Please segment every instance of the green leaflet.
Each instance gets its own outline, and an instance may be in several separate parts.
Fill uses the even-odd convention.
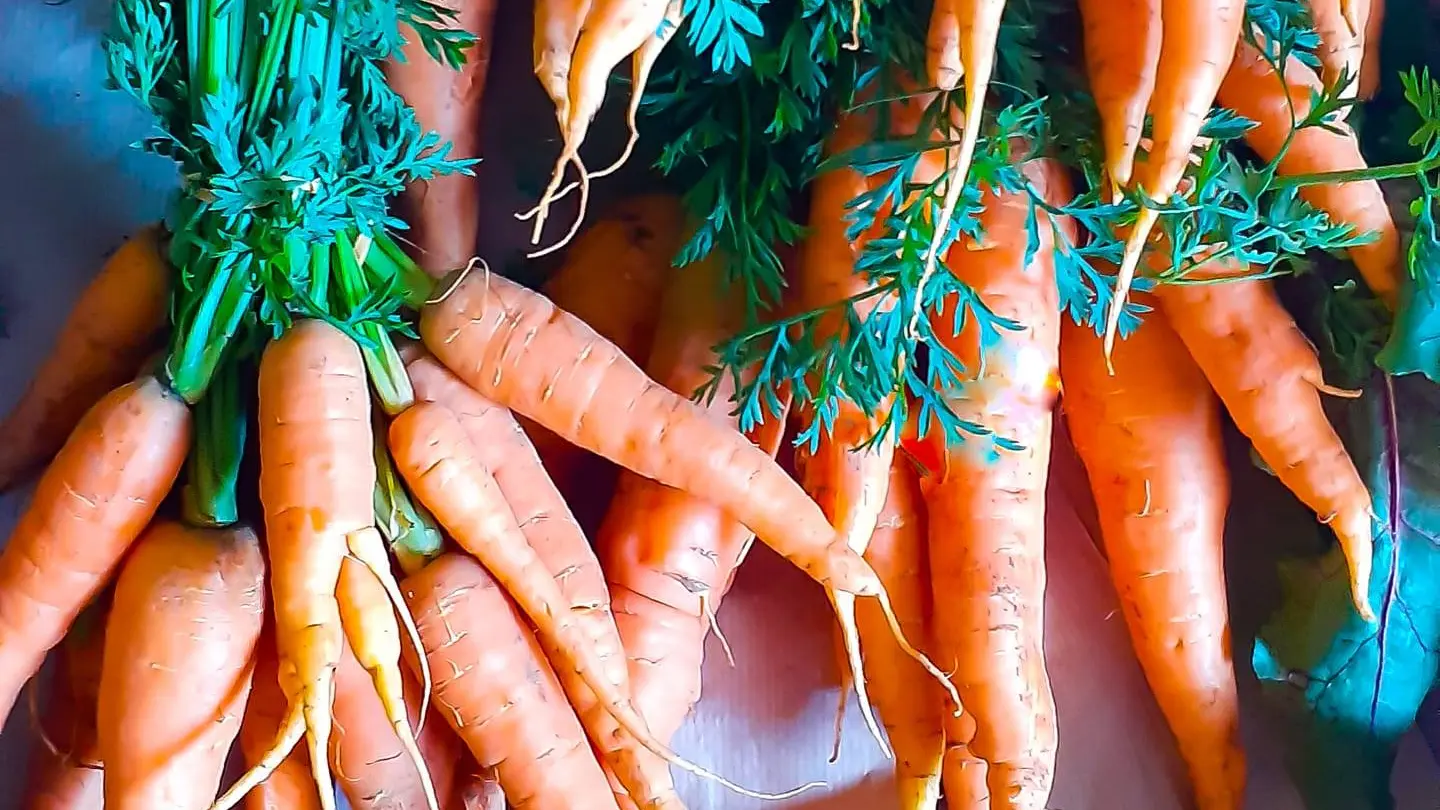
[[[1288,756],[1292,773],[1310,810],[1381,810],[1393,806],[1388,787],[1396,742],[1409,727],[1436,674],[1440,627],[1440,419],[1440,388],[1419,376],[1377,378],[1347,412],[1348,446],[1372,493],[1376,516],[1375,565],[1369,593],[1380,617],[1377,626],[1366,626],[1351,609],[1345,581],[1345,565],[1337,549],[1318,561],[1286,563],[1280,571],[1285,602],[1257,639],[1253,663],[1260,678],[1280,682],[1268,696],[1293,718]]]
[[[1440,384],[1440,236],[1435,219],[1435,206],[1432,200],[1436,187],[1423,174],[1419,178],[1425,193],[1412,204],[1412,213],[1415,217],[1415,232],[1409,248],[1407,263],[1408,272],[1402,285],[1394,323],[1389,339],[1376,359],[1381,367],[1392,374],[1401,375],[1419,373]]]

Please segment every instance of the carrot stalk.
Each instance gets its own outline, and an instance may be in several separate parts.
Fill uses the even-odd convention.
[[[194,407],[195,437],[188,462],[187,481],[182,490],[182,509],[187,523],[194,526],[221,528],[235,523],[239,518],[237,486],[246,445],[248,427],[247,414],[241,391],[238,369],[232,364],[221,365],[205,395]]]

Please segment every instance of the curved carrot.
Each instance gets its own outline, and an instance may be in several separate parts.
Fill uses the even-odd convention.
[[[288,714],[286,698],[278,679],[278,660],[274,646],[273,627],[268,627],[257,650],[252,686],[239,735],[239,746],[246,769],[259,765],[268,753]],[[243,804],[244,810],[319,810],[320,801],[310,777],[310,769],[306,749],[297,746],[270,774],[268,778],[248,793]]]
[[[425,342],[438,359],[479,392],[536,421],[570,441],[642,475],[711,500],[750,527],[764,541],[819,582],[861,596],[880,592],[875,574],[826,521],[822,512],[770,457],[736,432],[712,421],[698,405],[656,384],[616,347],[541,296],[501,277],[467,278],[450,285],[449,294],[425,310],[420,323]]]
[[[404,580],[402,587],[421,634],[431,671],[435,672],[434,699],[439,712],[483,768],[494,768],[507,798],[516,810],[616,810],[613,797],[576,717],[530,629],[494,578],[475,560],[463,554],[446,553]]]
[[[870,695],[887,730],[896,761],[895,774],[901,810],[935,810],[940,794],[942,761],[945,749],[944,712],[945,695],[927,671],[892,638],[886,616],[870,601],[857,605],[856,620],[865,647],[864,668],[870,683]],[[926,550],[927,520],[918,477],[908,461],[898,458],[891,467],[885,504],[865,555],[893,596],[895,612],[908,638],[923,649],[930,649],[931,582]]]
[[[1167,316],[1239,428],[1283,484],[1333,528],[1348,561],[1353,602],[1361,617],[1374,622],[1368,594],[1373,552],[1371,499],[1365,485],[1323,409],[1321,392],[1336,392],[1325,385],[1316,352],[1283,307],[1268,280],[1232,280],[1221,283],[1160,285],[1156,290]],[[1235,275],[1245,269],[1228,266],[1203,268],[1195,277]]]
[[[1274,160],[1289,137],[1289,148],[1279,162],[1278,174],[1287,175],[1368,169],[1354,134],[1341,125],[1342,133],[1315,126],[1292,132],[1295,122],[1286,96],[1294,103],[1296,118],[1307,116],[1313,93],[1321,92],[1322,85],[1315,73],[1293,56],[1286,65],[1283,78],[1277,75],[1259,51],[1242,41],[1233,64],[1220,87],[1219,100],[1226,107],[1258,124],[1244,135],[1247,144],[1266,160]],[[1377,180],[1365,180],[1345,183],[1327,183],[1302,187],[1298,194],[1337,223],[1352,225],[1359,233],[1377,232],[1378,240],[1348,250],[1363,279],[1377,297],[1393,308],[1397,299],[1402,270],[1399,234]]]
[[[59,649],[52,681],[52,692],[40,725],[44,743],[32,758],[22,806],[25,810],[100,810],[103,806],[103,773],[97,748],[97,709],[104,641],[103,621],[87,622],[88,616],[81,616]]]
[[[231,745],[239,732],[243,709],[251,687],[255,653],[264,620],[265,565],[257,536],[248,528],[194,529],[170,521],[154,524],[136,544],[119,574],[107,629],[98,708],[99,752],[105,767],[104,806],[115,810],[164,808],[205,810],[215,798]]]
[[[159,347],[161,333],[166,321],[170,270],[161,251],[159,229],[150,226],[126,241],[109,259],[81,295],[57,335],[56,344],[11,412],[0,423],[0,494],[12,488],[49,461],[65,441],[87,410],[108,392],[133,378],[148,354]]]
[[[1193,146],[1233,60],[1244,19],[1244,0],[1161,0],[1161,45],[1150,105],[1153,144],[1147,160],[1137,167],[1135,189],[1142,195],[1164,205],[1179,189]],[[1117,275],[1115,293],[1108,312],[1104,336],[1106,356],[1112,353],[1120,319],[1136,272],[1159,214],[1153,207],[1143,206],[1126,240],[1125,251]]]
[[[154,377],[147,376],[110,392],[88,411],[41,479],[33,497],[0,556],[0,721],[7,717],[22,687],[40,668],[47,652],[59,643],[84,606],[100,592],[127,550],[148,524],[178,476],[190,444],[191,413],[182,399]]]
[[[1061,378],[1064,388],[1063,407],[1073,443],[1085,467],[1098,511],[1106,554],[1137,656],[1187,763],[1200,810],[1241,810],[1246,766],[1239,738],[1239,707],[1231,650],[1223,556],[1224,527],[1229,500],[1229,480],[1218,403],[1212,388],[1161,311],[1146,313],[1140,327],[1115,348],[1113,376],[1108,372],[1101,342],[1090,328],[1064,323],[1061,340]]]
[[[1106,171],[1116,192],[1131,185],[1136,150],[1140,142],[1147,109],[1155,84],[1162,39],[1161,0],[1080,0],[1086,71],[1100,116]]]
[[[1051,788],[1055,761],[1054,702],[1044,662],[1043,634],[1045,498],[1056,375],[1060,315],[1054,276],[1054,226],[1068,229],[1073,226],[1040,215],[1038,248],[1026,266],[1028,200],[1023,194],[986,190],[980,220],[984,243],[968,238],[958,244],[949,261],[957,277],[971,287],[996,315],[1014,320],[1022,328],[1002,331],[999,343],[982,357],[975,319],[969,319],[960,335],[952,336],[954,300],[934,318],[935,336],[955,354],[973,377],[946,398],[958,417],[983,425],[1021,446],[1019,450],[998,449],[979,437],[946,448],[944,472],[926,480],[925,499],[929,517],[931,579],[935,598],[934,643],[939,667],[952,672],[967,716],[947,722],[947,744],[968,748],[947,752],[943,781],[952,806],[973,807],[985,799],[977,783],[977,759],[989,764],[986,777],[992,809],[1038,810],[1045,806]],[[1031,161],[1023,170],[1058,205],[1070,196],[1064,176],[1051,161]],[[973,737],[959,727],[974,723]],[[930,442],[944,441],[932,428]]]
[[[533,56],[534,72],[555,106],[559,125],[563,129],[570,116],[570,99],[569,94],[570,76],[575,48],[583,24],[589,13],[593,0],[536,0],[534,7],[533,32]]]

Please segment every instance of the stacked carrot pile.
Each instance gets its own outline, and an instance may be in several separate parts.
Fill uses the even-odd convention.
[[[1354,96],[1372,93],[1380,1],[1311,0],[1314,32],[1263,3],[1087,0],[1043,13],[1084,22],[1074,74],[1041,76],[1049,96],[1012,99],[1005,31],[1046,24],[1031,3],[977,0],[827,2],[797,25],[835,24],[814,38],[844,102],[819,105],[803,188],[739,173],[735,194],[805,200],[803,219],[745,248],[718,209],[660,194],[627,200],[579,234],[543,291],[528,290],[475,260],[480,189],[472,175],[494,3],[467,0],[457,12],[423,1],[119,0],[110,53],[114,82],[151,107],[167,134],[150,145],[180,162],[186,181],[167,224],[137,234],[102,267],[25,396],[0,429],[0,491],[44,470],[0,561],[0,719],[54,649],[63,654],[33,808],[330,808],[337,783],[354,808],[681,808],[672,767],[757,795],[742,774],[714,774],[668,748],[699,694],[702,645],[755,537],[825,586],[865,717],[894,760],[902,806],[1041,810],[1049,799],[1059,738],[1044,652],[1045,494],[1057,401],[1093,487],[1103,541],[1138,656],[1189,768],[1200,808],[1238,810],[1245,782],[1221,549],[1229,493],[1220,422],[1225,411],[1280,480],[1333,529],[1348,559],[1356,612],[1370,618],[1371,497],[1325,414],[1320,358],[1278,298],[1268,272],[1311,249],[1346,251],[1375,297],[1393,307],[1407,278],[1395,226],[1344,116]],[[552,203],[624,163],[635,146],[651,71],[669,71],[655,105],[684,103],[686,69],[741,93],[745,63],[711,3],[535,0],[535,73],[554,102],[564,147],[534,218],[537,242]],[[630,148],[610,169],[589,172],[579,154],[612,72],[631,59]],[[610,485],[600,458],[622,470],[591,538],[575,515]],[[758,38],[762,20],[747,1],[727,0],[732,24]],[[759,266],[775,267],[776,311],[757,306]],[[222,785],[224,762],[238,739],[248,771]],[[689,133],[694,154],[727,142],[724,132]],[[755,133],[806,130],[777,113]]]

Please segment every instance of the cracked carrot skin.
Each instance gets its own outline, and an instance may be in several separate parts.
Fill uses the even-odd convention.
[[[254,767],[272,745],[280,729],[287,711],[287,700],[279,684],[277,654],[274,646],[273,627],[269,627],[257,648],[256,661],[251,689],[239,735],[241,758],[246,768]],[[253,789],[244,799],[242,806],[246,810],[319,810],[320,803],[311,777],[307,751],[298,745],[271,774],[268,779]]]
[[[1241,810],[1246,765],[1239,737],[1239,706],[1231,651],[1223,552],[1224,527],[1231,492],[1218,401],[1210,385],[1161,310],[1146,313],[1138,329],[1115,347],[1113,375],[1107,367],[1101,340],[1091,329],[1068,321],[1062,326],[1061,355],[1062,404],[1073,443],[1086,469],[1097,508],[1110,573],[1120,599],[1134,649],[1188,767],[1199,810]],[[1154,305],[1149,296],[1138,296],[1136,302]]]
[[[83,608],[102,590],[128,550],[150,522],[183,466],[190,442],[191,413],[182,399],[152,375],[114,389],[89,410],[45,473],[0,556],[0,725],[7,718],[21,689],[40,668],[48,651],[58,645]]]
[[[167,521],[154,524],[129,553],[117,581],[106,637],[98,706],[99,753],[105,767],[104,806],[116,810],[206,810],[216,797],[230,748],[239,732],[244,707],[250,691],[256,646],[260,638],[265,608],[265,568],[258,536],[248,528],[198,529]]]
[[[438,712],[463,741],[481,768],[494,768],[507,799],[515,810],[617,810],[607,781],[570,704],[532,631],[497,582],[478,561],[464,554],[446,553],[402,582],[402,589],[419,629],[434,680],[434,701]]]

